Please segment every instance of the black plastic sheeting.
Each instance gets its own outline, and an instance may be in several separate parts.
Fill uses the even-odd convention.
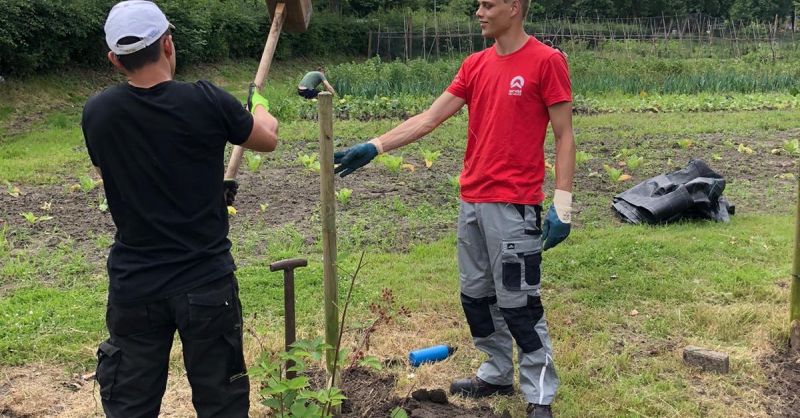
[[[659,175],[643,182],[614,197],[612,207],[622,220],[635,224],[643,223],[652,224],[670,223],[684,218],[701,219],[709,219],[719,222],[729,222],[729,215],[734,215],[735,207],[728,202],[722,194],[726,185],[725,178],[713,171],[703,160],[691,160],[686,168],[666,175]]]

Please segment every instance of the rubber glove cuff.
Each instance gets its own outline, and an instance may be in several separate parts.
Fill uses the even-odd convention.
[[[367,142],[369,142],[374,145],[379,155],[384,153],[383,146],[379,138],[375,138]]]
[[[572,193],[565,191],[556,189],[554,193],[553,202],[553,206],[559,219],[563,223],[568,224],[571,222],[572,200]]]

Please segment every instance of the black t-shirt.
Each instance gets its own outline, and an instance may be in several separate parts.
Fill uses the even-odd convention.
[[[253,118],[235,97],[208,82],[191,83],[167,81],[147,89],[137,88],[125,83],[105,90],[89,99],[84,108],[82,124],[86,144],[92,163],[101,169],[109,209],[117,229],[107,262],[110,279],[109,300],[120,305],[141,305],[181,293],[229,274],[236,269],[230,250],[228,215],[223,193],[224,151],[227,142],[240,145],[248,138],[253,126]]]

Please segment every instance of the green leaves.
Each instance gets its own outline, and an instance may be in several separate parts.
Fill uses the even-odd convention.
[[[85,193],[87,193],[95,188],[96,184],[94,180],[89,177],[87,177],[83,176],[79,178],[79,183],[81,190]]]
[[[318,337],[313,340],[300,340],[292,344],[290,351],[271,354],[267,352],[263,352],[254,366],[247,371],[253,381],[261,382],[262,389],[258,392],[264,399],[261,404],[272,409],[275,417],[288,418],[310,417],[331,418],[331,414],[323,410],[327,406],[339,406],[346,398],[336,386],[329,389],[310,390],[311,377],[301,375],[308,370],[309,360],[320,362],[327,350],[334,349],[328,344],[324,343],[322,337]],[[285,377],[285,371],[294,371],[299,375],[290,379]],[[296,364],[290,368],[283,370],[285,364],[291,361]],[[346,351],[339,354],[346,356]]]
[[[453,191],[453,192],[458,193],[459,193],[460,189],[460,175],[452,176],[454,175],[447,174],[447,177],[448,183]]]
[[[607,173],[609,178],[615,183],[631,179],[631,176],[627,174],[623,174],[621,170],[612,167],[606,164],[603,164],[604,169]]]
[[[5,183],[7,187],[7,192],[10,196],[14,198],[18,198],[20,194],[20,190],[18,187],[14,186],[8,181],[5,182]]]
[[[361,366],[365,366],[373,368],[377,370],[382,370],[383,367],[381,362],[377,357],[373,356],[367,356],[360,360],[358,364]]]
[[[262,163],[262,155],[256,153],[248,150],[245,154],[245,157],[247,161],[248,166],[252,172],[256,172]]]
[[[43,216],[39,217],[35,216],[32,212],[27,212],[23,213],[19,214],[26,219],[29,223],[31,225],[33,225],[39,222],[41,222],[53,219],[53,217],[51,216]]]
[[[631,171],[635,171],[642,163],[644,161],[643,157],[642,157],[635,155],[631,155],[625,160],[625,164]]]
[[[298,153],[298,160],[304,167],[310,171],[313,171],[319,174],[320,170],[320,164],[317,160],[318,155],[317,153],[313,153],[310,155]]]
[[[594,159],[594,157],[592,154],[581,151],[577,151],[576,154],[576,161],[575,159],[576,166],[579,166],[590,160]]]
[[[784,144],[783,149],[790,155],[795,157],[800,156],[800,144],[797,138],[793,139],[793,140],[789,141]]]
[[[439,151],[434,151],[423,149],[422,148],[421,153],[425,162],[426,168],[430,168],[436,160],[441,154],[441,152]]]
[[[335,191],[335,194],[338,201],[343,205],[347,205],[350,201],[350,197],[353,191],[351,189],[343,188]]]
[[[403,163],[403,157],[395,156],[385,153],[377,156],[373,161],[384,164],[392,173],[398,173],[402,169],[407,169],[413,173],[414,169],[413,165]]]
[[[408,418],[408,414],[403,408],[397,407],[393,409],[391,413],[390,418]]]

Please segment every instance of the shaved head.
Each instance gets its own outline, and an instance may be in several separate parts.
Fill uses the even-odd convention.
[[[520,3],[521,9],[521,15],[523,22],[529,10],[531,0],[516,0]],[[503,0],[503,2],[507,4],[515,0]]]

